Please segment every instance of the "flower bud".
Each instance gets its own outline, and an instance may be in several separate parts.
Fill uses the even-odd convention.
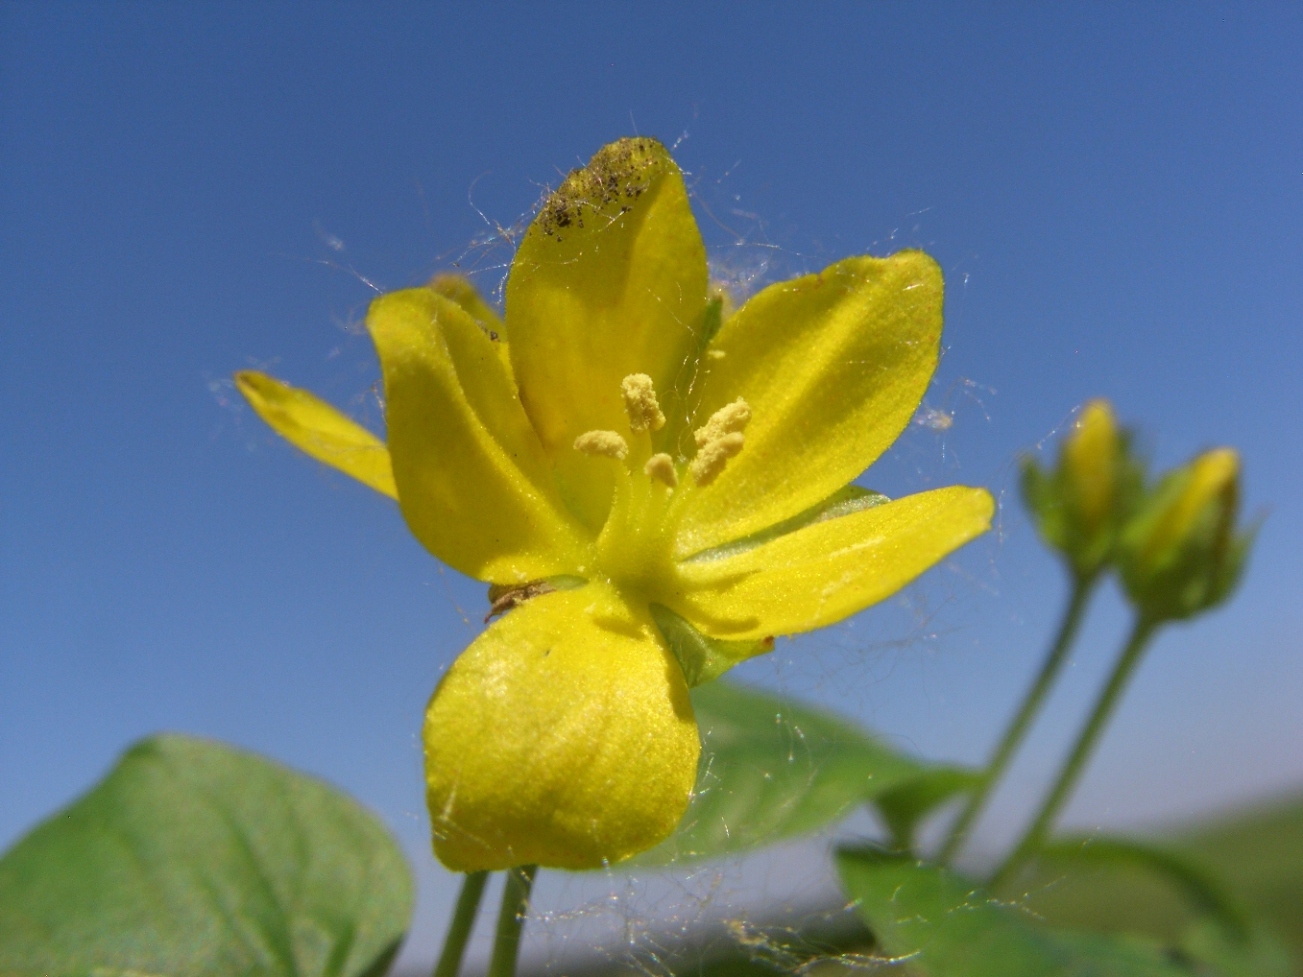
[[[1220,448],[1207,452],[1166,476],[1150,495],[1123,533],[1118,558],[1126,592],[1139,609],[1155,621],[1185,619],[1224,601],[1238,582],[1253,534],[1235,532],[1239,503],[1239,456],[1233,449]]]
[[[1126,521],[1138,495],[1144,473],[1130,451],[1130,433],[1119,428],[1109,403],[1095,399],[1082,410],[1062,448],[1056,468],[1046,471],[1031,457],[1024,460],[1022,485],[1024,498],[1043,541],[1064,554],[1078,579],[1091,579],[1111,560],[1120,526]]]

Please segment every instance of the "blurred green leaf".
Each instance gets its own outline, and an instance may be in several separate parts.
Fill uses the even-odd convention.
[[[13,977],[53,974],[68,977],[267,975],[271,977],[379,975],[387,968],[406,931],[413,904],[413,884],[402,853],[380,822],[351,799],[323,783],[241,750],[185,736],[162,734],[131,747],[103,782],[21,840],[0,859],[0,974]]]
[[[975,788],[982,780],[981,772],[967,768],[939,766],[924,771],[914,777],[904,779],[878,796],[874,802],[893,836],[893,847],[906,851],[913,848],[917,826],[933,811],[953,798]]]
[[[659,846],[623,864],[643,867],[720,856],[767,845],[779,840],[829,827],[856,805],[877,798],[890,789],[931,769],[886,745],[858,727],[827,712],[719,680],[693,689],[693,702],[705,745],[694,799],[677,831]]]
[[[1303,799],[1252,809],[1201,827],[1163,833],[1162,849],[1197,866],[1201,874],[1216,880],[1254,924],[1248,956],[1258,960],[1256,973],[1271,973],[1271,960],[1282,956],[1278,938],[1283,941],[1294,964],[1279,972],[1303,974]],[[1114,933],[1141,932],[1173,945],[1188,946],[1204,959],[1216,960],[1215,936],[1229,953],[1235,944],[1198,921],[1199,907],[1192,902],[1190,888],[1173,888],[1170,878],[1141,860],[1097,858],[1092,864],[1090,856],[1070,862],[1048,857],[1020,879],[1016,891],[1002,893],[1025,903],[1031,911],[1056,925]]]
[[[1195,857],[1164,844],[1137,839],[1097,835],[1077,838],[1059,838],[1043,848],[1037,859],[1054,869],[1062,866],[1066,871],[1114,867],[1133,868],[1152,873],[1168,882],[1185,897],[1191,909],[1210,918],[1221,926],[1233,941],[1247,941],[1252,923],[1220,879]]]
[[[1192,831],[1177,833],[1173,840],[1178,849],[1196,856],[1220,877],[1249,909],[1255,919],[1270,926],[1290,943],[1296,959],[1303,965],[1303,798],[1295,798],[1247,810]]]
[[[837,862],[844,884],[877,938],[880,952],[897,960],[905,960],[931,977],[1189,977],[1197,971],[1174,960],[1159,944],[1139,938],[1061,931],[1048,928],[1020,909],[995,900],[969,882],[945,870],[918,862],[906,856],[867,848],[838,851]]]
[[[1297,972],[1293,956],[1280,938],[1273,933],[1260,927],[1253,927],[1245,937],[1239,939],[1230,934],[1225,926],[1210,918],[1204,918],[1190,925],[1182,936],[1175,952],[1202,965],[1200,972],[1205,973],[1211,970],[1226,977],[1288,977]]]

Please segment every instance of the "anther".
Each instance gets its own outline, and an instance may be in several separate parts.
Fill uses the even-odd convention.
[[[702,447],[729,434],[742,432],[751,419],[751,409],[744,399],[739,399],[719,409],[710,417],[705,425],[695,431],[694,436],[698,446]]]
[[[659,406],[652,379],[647,374],[633,374],[623,378],[622,387],[625,409],[629,419],[631,430],[638,432],[649,430],[658,431],[665,425],[666,419]]]
[[[677,487],[678,479],[673,460],[669,454],[659,453],[651,456],[644,466],[644,473],[654,480],[658,481],[671,488]]]
[[[628,454],[628,444],[621,435],[614,431],[594,430],[581,434],[575,439],[573,447],[583,454],[591,456],[601,456],[624,460]]]
[[[724,469],[728,460],[738,454],[744,446],[743,430],[751,419],[751,410],[744,400],[740,398],[716,411],[704,426],[693,432],[698,449],[689,469],[696,484],[703,487],[714,481]]]
[[[706,444],[699,449],[690,467],[690,471],[697,485],[704,487],[713,482],[723,470],[728,460],[736,455],[741,451],[744,441],[742,433],[733,432]]]

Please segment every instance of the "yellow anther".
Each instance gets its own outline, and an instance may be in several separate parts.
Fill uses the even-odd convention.
[[[707,359],[716,361],[724,359],[726,356],[725,350],[712,348],[706,351],[706,355]]]
[[[693,433],[698,449],[689,470],[695,482],[704,487],[714,481],[723,470],[728,460],[740,452],[744,444],[743,430],[751,420],[751,411],[744,399],[739,399],[717,410],[704,425]]]
[[[659,453],[651,456],[644,466],[644,473],[654,480],[662,483],[671,488],[677,487],[678,479],[673,460],[669,454]]]
[[[577,451],[590,456],[601,456],[624,460],[628,454],[628,444],[621,435],[614,431],[594,430],[583,433],[576,438],[573,446]]]
[[[658,431],[665,425],[666,419],[659,406],[652,379],[647,374],[633,374],[623,378],[622,387],[625,409],[629,418],[631,430],[637,432],[649,430]]]
[[[704,487],[714,481],[723,470],[728,460],[740,452],[744,443],[743,435],[739,432],[731,432],[700,447],[690,467],[690,472],[698,485]]]
[[[751,419],[751,409],[744,399],[739,399],[719,409],[712,415],[704,426],[696,430],[694,435],[698,448],[703,447],[729,434],[742,432]]]

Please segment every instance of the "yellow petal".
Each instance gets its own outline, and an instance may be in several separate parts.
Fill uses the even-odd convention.
[[[988,529],[995,505],[986,490],[954,486],[917,494],[840,517],[816,523],[734,556],[713,560],[687,561],[679,566],[687,595],[677,610],[706,633],[728,638],[754,638],[811,631],[837,622],[893,594],[950,553]]]
[[[687,805],[697,772],[699,738],[683,673],[645,611],[634,611],[604,584],[534,597],[495,623],[458,658],[435,691],[424,726],[427,783],[436,855],[455,871],[496,870],[525,863],[580,870],[615,862],[655,845],[675,828]]]
[[[929,384],[937,362],[942,321],[942,275],[936,263],[923,252],[906,251],[885,259],[854,257],[836,263],[819,274],[773,285],[754,296],[721,328],[703,360],[694,428],[740,397],[752,410],[742,450],[708,486],[689,485],[681,494],[682,520],[677,552],[681,557],[755,532],[807,509],[855,478],[886,450],[908,423]]]
[[[388,449],[379,438],[312,394],[295,388],[258,371],[243,371],[235,375],[236,386],[259,416],[281,436],[313,458],[345,473],[377,491],[392,498],[397,498]]]
[[[524,405],[546,449],[553,454],[568,489],[568,500],[590,527],[599,527],[609,504],[611,476],[609,467],[573,452],[574,438],[589,430],[627,430],[621,381],[634,373],[649,376],[664,406],[695,352],[705,313],[708,281],[704,248],[679,170],[660,142],[642,138],[621,140],[600,150],[586,168],[572,172],[543,206],[527,232],[514,259],[506,293],[506,317],[512,362]]]
[[[469,279],[457,274],[441,273],[427,283],[428,288],[453,301],[468,313],[493,341],[495,350],[509,375],[512,375],[504,322],[493,307],[488,304]]]
[[[464,276],[448,273],[435,275],[427,285],[431,290],[452,300],[461,307],[484,329],[495,335],[490,337],[500,340],[505,339],[505,326],[495,310],[489,305],[471,282]]]
[[[413,533],[435,555],[461,572],[494,583],[516,583],[559,574],[584,572],[586,544],[559,504],[544,454],[522,410],[510,378],[487,335],[459,305],[427,288],[419,288],[385,295],[374,301],[366,319],[380,358],[384,378],[389,446],[401,509]]]

